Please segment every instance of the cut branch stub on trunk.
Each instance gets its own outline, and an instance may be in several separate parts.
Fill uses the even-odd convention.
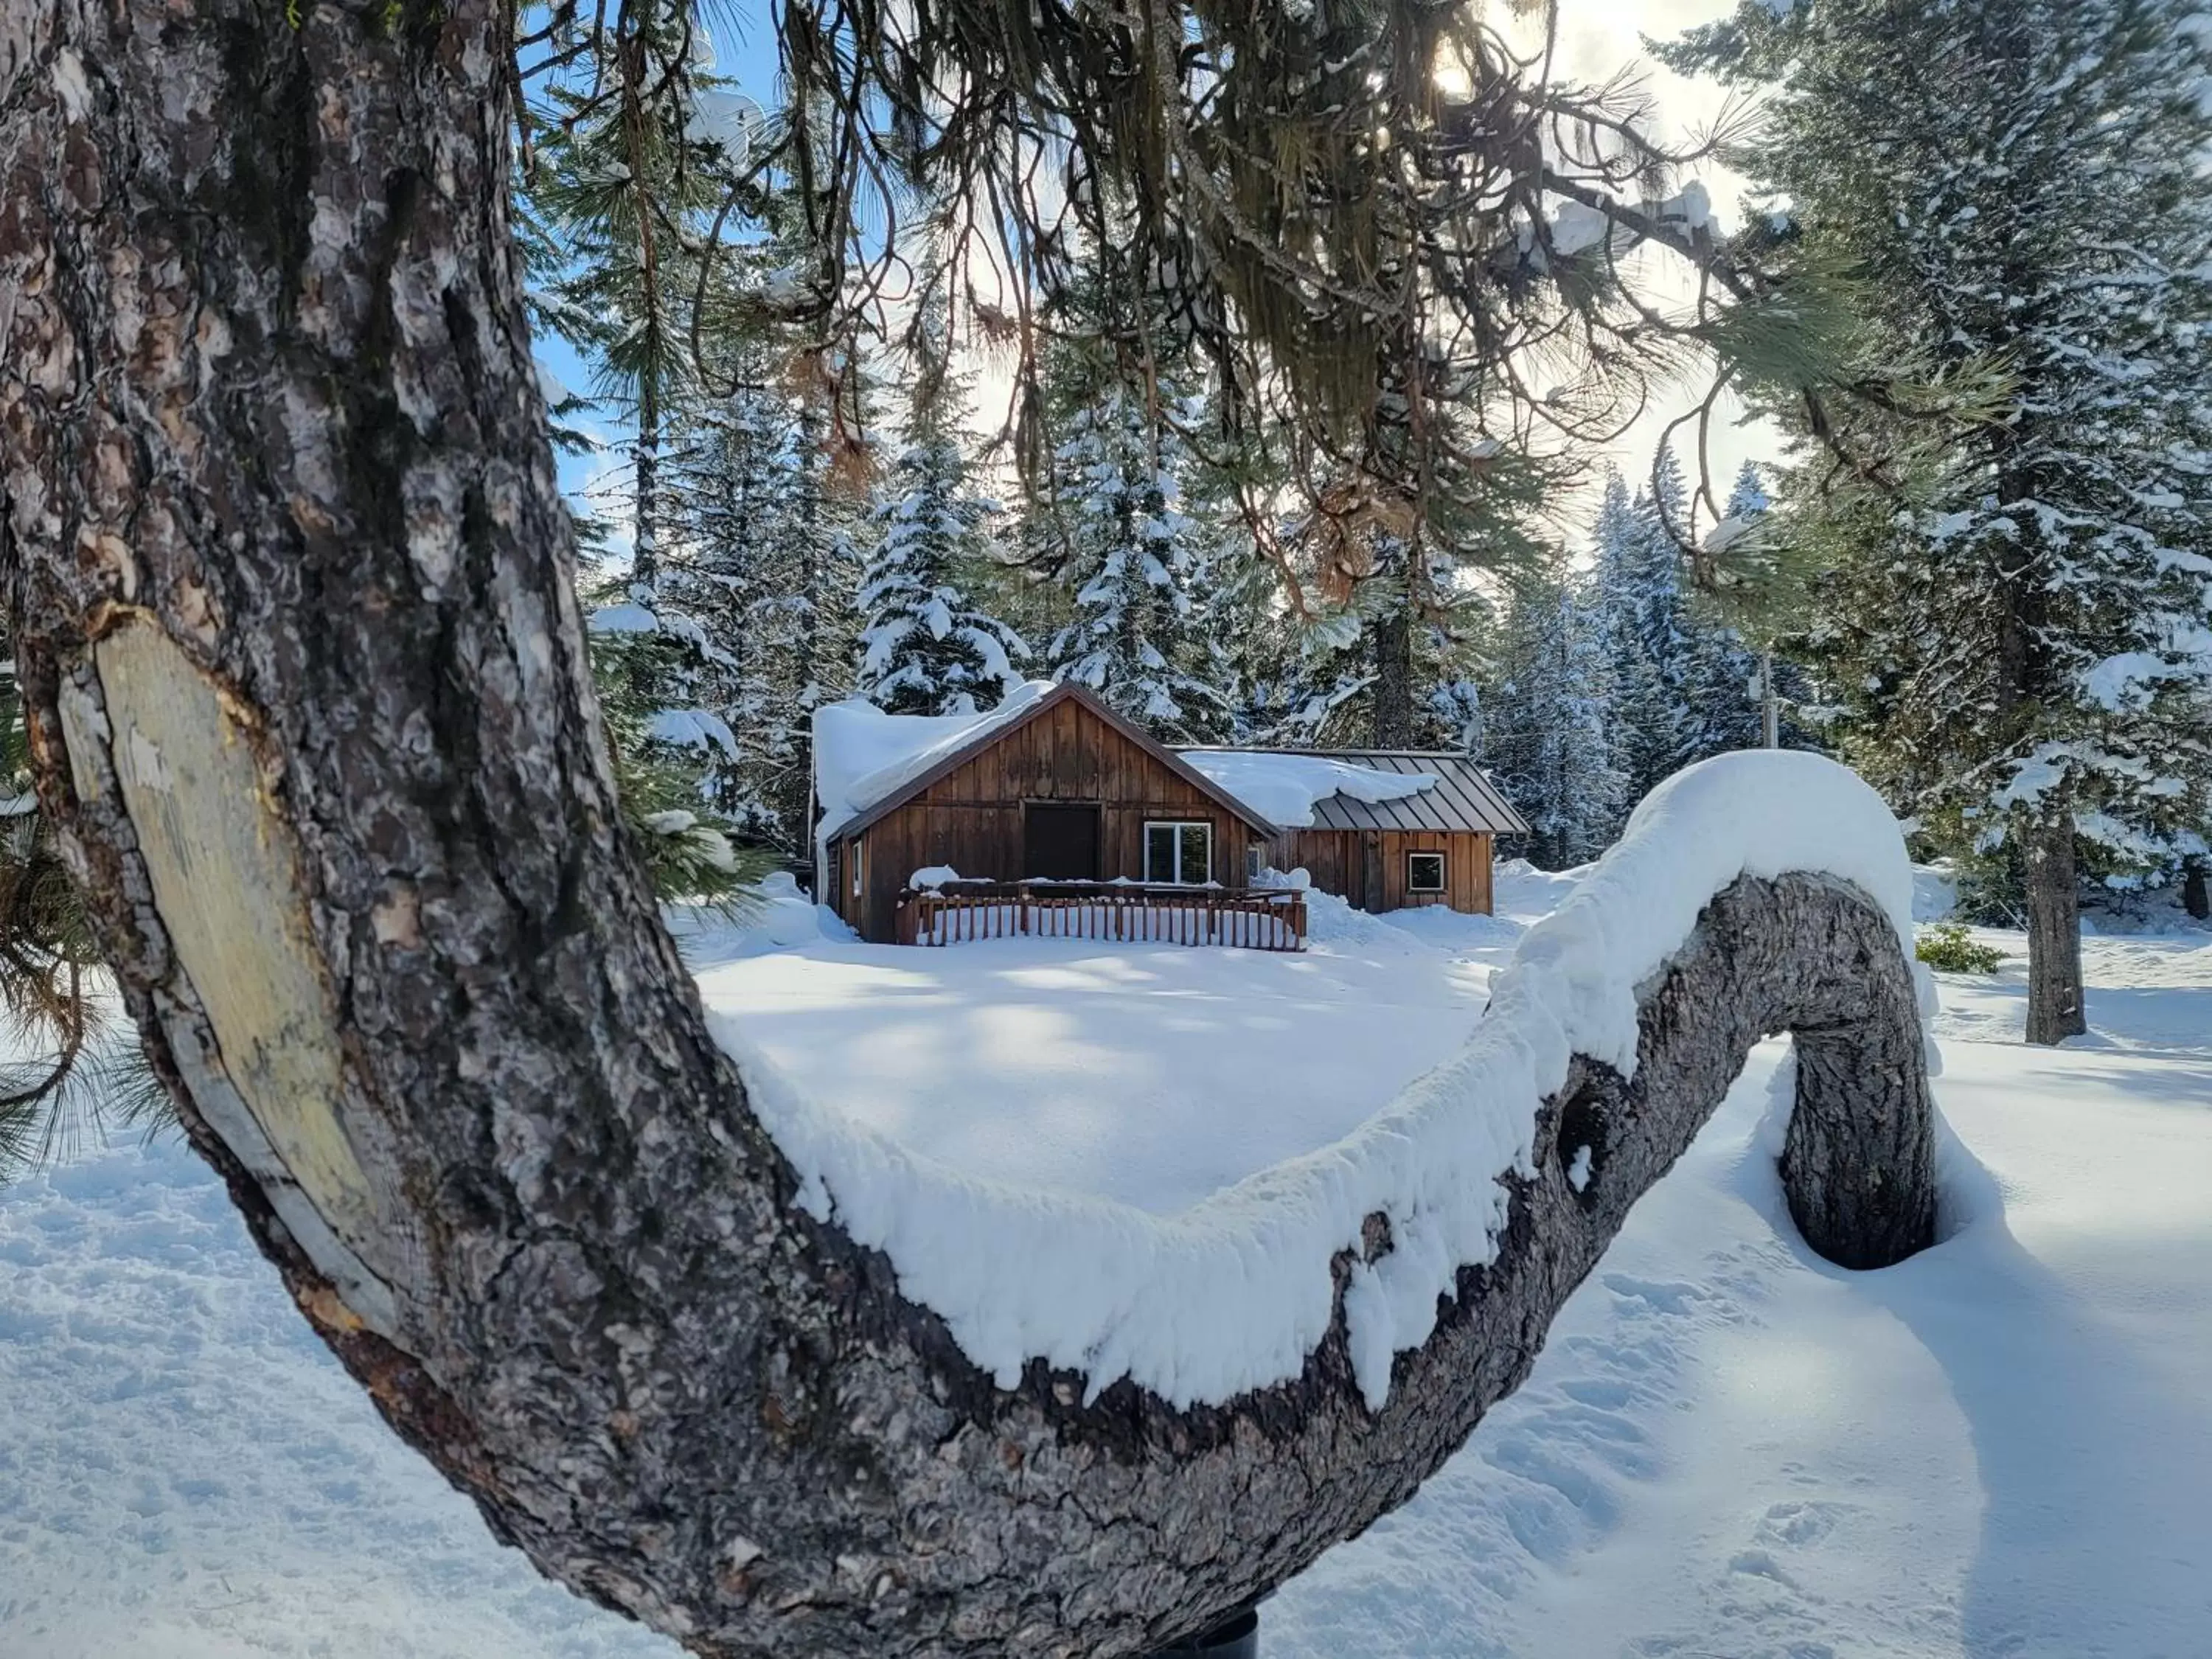
[[[1930,1120],[1911,978],[1892,920],[1849,884],[1812,873],[1741,879],[1720,892],[1639,998],[1633,1079],[1583,1058],[1542,1105],[1490,1261],[1461,1267],[1425,1341],[1397,1354],[1379,1407],[1358,1386],[1343,1304],[1355,1272],[1393,1247],[1386,1224],[1356,1230],[1334,1262],[1334,1316],[1295,1377],[1192,1407],[1036,1363],[1001,1389],[900,1285],[892,1263],[799,1203],[802,1184],[715,1044],[617,816],[573,599],[573,542],[556,487],[506,224],[498,8],[284,9],[215,0],[185,13],[22,0],[0,9],[0,536],[42,799],[94,901],[118,977],[194,1143],[216,1166],[302,1308],[392,1422],[547,1572],[713,1655],[1115,1654],[1155,1647],[1268,1589],[1407,1497],[1525,1374],[1557,1310],[1769,1031],[1801,1034],[1798,1099],[1784,1165],[1793,1213],[1824,1254],[1862,1266],[1898,1260],[1931,1236]]]

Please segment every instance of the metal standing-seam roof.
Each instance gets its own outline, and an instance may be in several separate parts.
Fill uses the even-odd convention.
[[[1312,827],[1316,830],[1420,831],[1526,835],[1530,827],[1496,789],[1477,763],[1464,755],[1444,751],[1359,750],[1267,750],[1184,749],[1177,752],[1218,752],[1261,755],[1279,753],[1320,756],[1384,773],[1434,775],[1436,786],[1394,799],[1370,803],[1337,793],[1315,801]]]

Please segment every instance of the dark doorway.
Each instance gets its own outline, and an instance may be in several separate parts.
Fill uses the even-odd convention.
[[[1101,809],[1095,805],[1030,805],[1024,809],[1024,877],[1089,880],[1100,878]]]

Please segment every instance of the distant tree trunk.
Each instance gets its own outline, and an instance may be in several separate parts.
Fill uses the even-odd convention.
[[[1772,647],[1769,645],[1761,648],[1762,745],[1768,750],[1779,749],[1778,699],[1776,684]]]
[[[798,529],[801,542],[798,584],[802,602],[797,647],[796,686],[804,708],[810,709],[823,700],[819,660],[823,595],[822,518],[824,465],[823,422],[811,391],[799,399],[798,418],[799,463],[807,472],[802,490]],[[802,749],[807,751],[811,773],[811,724],[802,717],[797,724]]]
[[[1372,714],[1372,743],[1377,749],[1411,749],[1415,742],[1412,620],[1407,607],[1398,605],[1372,625],[1375,680],[1370,693]]]
[[[2081,960],[2078,884],[2074,829],[2069,814],[2062,811],[2039,820],[2028,832],[2025,851],[2030,970],[2026,1040],[2034,1044],[2053,1044],[2087,1030]]]
[[[2212,918],[2212,898],[2208,898],[2207,860],[2202,855],[2191,855],[2185,860],[2182,901],[2186,913],[2193,918],[2200,921]]]
[[[892,1263],[814,1214],[708,1027],[620,818],[590,689],[574,570],[507,227],[502,8],[478,0],[355,9],[216,0],[163,12],[77,0],[17,0],[0,11],[0,544],[42,805],[89,893],[118,982],[194,1146],[214,1165],[301,1310],[391,1423],[548,1574],[715,1659],[1129,1655],[1206,1626],[1405,1500],[1530,1368],[1552,1317],[1770,1031],[1800,1032],[1796,1098],[1782,1166],[1791,1210],[1813,1248],[1849,1267],[1892,1263],[1933,1236],[1932,1126],[1910,972],[1889,922],[1855,889],[1810,875],[1739,881],[1645,989],[1634,1079],[1582,1059],[1535,1116],[1533,1174],[1502,1177],[1507,1218],[1493,1261],[1462,1266],[1428,1341],[1396,1357],[1387,1403],[1370,1412],[1353,1379],[1342,1302],[1355,1260],[1392,1248],[1382,1224],[1337,1255],[1332,1320],[1293,1381],[1183,1409],[1121,1381],[1088,1399],[1085,1376],[1033,1362],[1012,1389],[975,1369],[934,1313],[904,1298]]]
[[[650,374],[642,381],[637,411],[638,427],[634,462],[634,534],[630,579],[633,585],[653,590],[659,577],[659,553],[658,539],[658,475],[660,455],[661,426],[658,387]]]

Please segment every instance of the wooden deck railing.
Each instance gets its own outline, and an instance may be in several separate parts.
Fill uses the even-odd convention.
[[[896,907],[897,937],[902,944],[933,945],[1024,935],[1099,940],[1211,945],[1289,952],[1303,950],[1306,927],[1305,896],[1297,890],[1230,890],[1182,886],[1057,882],[1008,884],[967,882],[938,890],[902,890]]]

